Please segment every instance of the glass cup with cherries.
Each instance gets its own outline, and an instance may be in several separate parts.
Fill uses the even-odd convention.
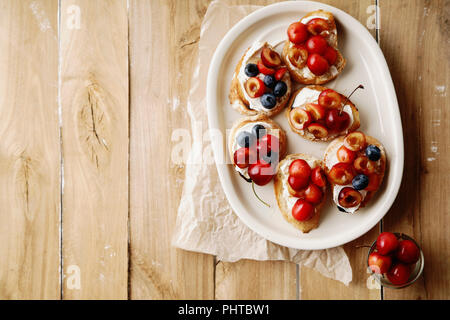
[[[379,283],[383,286],[397,289],[407,287],[416,281],[422,273],[424,265],[424,258],[422,250],[415,240],[404,234],[398,233],[382,232],[370,247],[367,260],[367,264],[370,272]]]

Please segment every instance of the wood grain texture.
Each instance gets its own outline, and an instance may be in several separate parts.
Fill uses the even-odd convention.
[[[63,299],[127,299],[127,277],[128,265],[127,250],[128,232],[127,228],[128,210],[128,41],[127,4],[126,0],[111,1],[101,0],[62,0],[61,7],[60,53],[61,57],[61,101],[63,126],[62,139],[64,162],[63,225],[63,265],[66,278],[63,284]],[[81,278],[81,287],[67,284],[73,274],[66,274],[72,265],[79,267]],[[80,13],[79,29],[73,19],[77,19],[77,12]]]
[[[214,256],[188,252],[171,247],[171,238],[182,188],[181,180],[184,176],[184,168],[171,163],[171,141],[172,131],[177,128],[190,128],[185,106],[194,64],[201,22],[209,1],[130,1],[129,13],[130,39],[130,245],[130,299],[214,299]]]
[[[250,260],[242,260],[234,263],[229,263],[219,262],[216,266],[216,272],[215,287],[216,299],[243,299],[247,300],[262,299],[288,299],[292,300],[297,298],[297,277],[295,264],[281,261],[267,261],[261,262]]]
[[[450,272],[448,265],[450,254],[448,249],[449,202],[448,194],[450,186],[450,165],[447,152],[450,146],[449,106],[449,46],[450,24],[448,18],[450,14],[450,5],[448,1],[410,1],[398,0],[392,1],[380,0],[381,20],[380,36],[382,49],[386,57],[395,85],[402,117],[405,148],[405,165],[402,184],[398,198],[384,220],[384,231],[403,232],[415,238],[422,246],[425,257],[425,269],[422,278],[411,287],[400,290],[385,289],[384,294],[385,299],[448,299],[450,295]]]
[[[59,272],[60,252],[59,233],[60,201],[60,186],[59,163],[60,155],[59,132],[57,109],[58,58],[57,23],[57,3],[53,1],[0,1],[0,137],[0,274],[0,299],[58,299],[60,295],[60,277]]]
[[[378,225],[363,236],[345,245],[344,248],[349,258],[353,270],[353,278],[348,287],[337,281],[331,280],[324,277],[317,272],[307,268],[302,268],[300,272],[300,280],[299,287],[301,291],[298,296],[302,299],[381,299],[381,293],[379,289],[369,289],[367,285],[369,274],[366,273],[365,263],[367,256],[367,249],[361,246],[370,244],[375,239],[379,232],[379,227]],[[375,13],[374,8],[375,1],[370,0],[358,1],[336,0],[327,0],[322,2],[333,6],[342,10],[351,15],[358,20],[365,26],[375,22],[373,18]],[[375,29],[369,29],[373,36],[375,36]]]

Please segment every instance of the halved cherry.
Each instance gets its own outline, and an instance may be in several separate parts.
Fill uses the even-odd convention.
[[[271,68],[278,67],[281,63],[281,59],[278,53],[275,51],[269,48],[263,48],[261,52],[261,59],[264,65]]]
[[[339,205],[345,208],[349,208],[354,207],[360,204],[362,200],[362,195],[356,190],[350,187],[344,187],[340,192],[338,198]]]
[[[300,22],[294,22],[288,27],[287,31],[288,37],[291,42],[295,44],[299,44],[307,40],[308,38],[308,31],[306,25]]]
[[[265,66],[263,62],[260,59],[257,64],[257,66],[260,72],[265,75],[272,75],[274,74],[276,70],[272,68]]]
[[[323,193],[321,189],[317,186],[315,184],[311,183],[305,191],[305,200],[313,204],[317,204],[321,202],[323,195]]]
[[[344,146],[342,146],[338,149],[337,153],[337,157],[339,161],[339,162],[348,163],[353,163],[354,159],[356,158],[356,154],[355,152],[348,149]]]
[[[293,196],[299,198],[305,198],[305,190],[306,189],[302,188],[297,191],[293,189],[288,180],[287,189],[288,187],[288,192]],[[295,183],[295,181],[292,182]],[[308,185],[307,183],[306,185]]]
[[[280,68],[275,72],[274,76],[277,81],[281,80],[286,72],[287,72],[287,68],[283,67],[284,68]]]
[[[327,128],[323,125],[319,123],[311,123],[307,128],[309,132],[313,134],[316,138],[320,139],[324,138],[328,136],[328,132]]]
[[[308,56],[307,65],[311,72],[317,76],[320,76],[324,74],[328,71],[329,67],[328,61],[323,57],[318,54],[314,53]]]
[[[307,63],[308,59],[308,53],[307,49],[303,46],[300,46],[296,45],[289,48],[288,53],[288,58],[291,63],[296,67],[300,69],[304,67]]]
[[[326,180],[323,174],[323,172],[320,166],[316,166],[312,171],[311,176],[311,181],[316,185],[320,187],[325,187],[326,185]]]
[[[337,109],[341,107],[342,102],[341,95],[335,91],[331,89],[326,89],[321,92],[318,99],[318,103],[322,106],[326,108],[330,108]]]
[[[308,126],[312,121],[312,117],[310,113],[302,108],[297,107],[293,109],[289,112],[289,116],[291,123],[294,127],[295,128],[299,130],[302,130]]]
[[[354,169],[351,164],[345,163],[336,163],[332,168],[328,174],[328,179],[329,177],[330,182],[339,185],[346,185],[351,183],[355,175],[355,173]]]
[[[317,18],[310,20],[307,24],[307,29],[310,33],[314,35],[318,35],[327,30],[330,28],[328,22],[324,19],[318,18]]]
[[[377,174],[373,173],[368,175],[369,180],[369,184],[368,185],[365,189],[367,191],[373,191],[377,190],[378,187],[380,183],[380,178]]]
[[[353,162],[354,167],[357,171],[366,175],[369,175],[375,172],[376,164],[375,162],[370,160],[365,156],[360,156]]]
[[[310,113],[315,121],[319,120],[324,118],[326,114],[326,109],[320,105],[318,104],[309,103],[305,105],[305,109]]]
[[[311,168],[307,162],[305,160],[301,159],[297,159],[293,161],[292,162],[289,167],[289,175],[292,176],[296,177],[309,178],[311,174]]]
[[[247,168],[249,165],[257,162],[257,154],[255,149],[253,148],[245,148],[244,147],[237,149],[234,153],[234,164],[237,166],[242,169]]]
[[[354,151],[358,151],[362,149],[366,146],[366,141],[364,133],[357,131],[356,131],[347,135],[344,139],[344,144],[349,150]]]
[[[256,77],[250,77],[245,83],[245,89],[247,93],[251,98],[255,98],[259,97],[263,95],[265,91],[265,87],[264,82],[260,79]]]
[[[306,187],[309,183],[309,176],[306,177],[302,176],[297,176],[289,175],[288,178],[288,183],[292,189],[296,191],[300,191]]]
[[[334,65],[337,59],[338,53],[337,55],[337,51],[333,48],[334,47],[328,46],[325,50],[323,54],[323,55],[330,65]]]
[[[306,221],[310,219],[311,219],[314,214],[314,208],[312,204],[307,201],[303,199],[298,199],[294,205],[292,209],[292,215],[296,220],[301,221]]]
[[[310,54],[315,53],[322,55],[324,54],[328,46],[327,42],[324,38],[319,35],[316,35],[309,38],[306,43],[306,48]]]

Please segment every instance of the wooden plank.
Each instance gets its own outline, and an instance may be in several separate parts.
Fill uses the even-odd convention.
[[[188,252],[171,247],[171,235],[175,224],[177,209],[182,189],[180,181],[184,176],[184,167],[171,164],[171,141],[172,131],[177,128],[190,129],[185,107],[196,55],[201,22],[209,1],[163,1],[140,1],[134,0],[129,2],[130,54],[130,252],[130,299],[212,299],[214,295],[214,256]]]
[[[61,0],[60,44],[61,64],[61,98],[63,129],[62,136],[64,163],[63,224],[63,264],[65,275],[63,286],[63,299],[127,299],[128,261],[127,249],[128,189],[128,44],[127,1],[85,0]]]
[[[395,84],[401,112],[405,142],[405,165],[402,184],[399,195],[393,207],[384,220],[384,230],[402,232],[414,237],[423,247],[425,258],[424,276],[413,286],[400,290],[385,289],[384,294],[385,299],[449,299],[450,271],[446,262],[450,261],[450,254],[448,250],[449,201],[447,193],[450,189],[450,165],[448,153],[450,137],[449,114],[449,96],[447,92],[449,87],[448,17],[450,8],[447,1],[390,1],[380,0],[381,22],[380,36],[382,49],[386,57]]]
[[[219,262],[216,266],[216,286],[215,290],[216,294],[216,299],[242,299],[246,300],[251,299],[288,299],[292,300],[297,298],[297,276],[295,264],[287,262],[277,261],[268,261],[260,262],[252,260],[242,260],[234,263],[229,263]]]
[[[59,273],[60,249],[59,237],[60,197],[60,185],[59,164],[60,154],[59,131],[57,108],[58,58],[57,25],[57,1],[0,1],[0,97],[0,129],[2,141],[0,151],[0,299],[58,299],[60,295],[60,277]]]
[[[370,244],[375,239],[379,232],[379,227],[378,225],[363,236],[345,245],[344,248],[349,258],[352,267],[353,275],[353,279],[348,287],[339,282],[325,278],[317,272],[307,268],[302,268],[300,272],[300,295],[301,299],[381,299],[380,289],[369,289],[368,285],[368,279],[369,275],[366,273],[365,262],[367,255],[367,248],[361,246]],[[334,0],[329,0],[325,1],[321,1],[344,11],[351,15],[367,27],[374,23],[375,8],[373,7],[376,2],[372,0],[356,1]],[[375,36],[375,29],[368,30]]]

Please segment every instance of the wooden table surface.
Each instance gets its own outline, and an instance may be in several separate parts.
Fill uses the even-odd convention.
[[[348,287],[292,263],[244,261],[229,263],[218,261],[212,256],[175,249],[170,245],[184,174],[184,167],[170,164],[171,134],[175,128],[191,128],[185,108],[196,54],[201,22],[211,0],[21,0],[0,0],[0,299],[341,299],[450,299],[450,257],[448,245],[450,165],[449,146],[449,66],[450,2],[443,0],[331,0],[323,1],[347,12],[368,26],[383,50],[393,78],[401,112],[405,142],[405,167],[402,185],[396,201],[382,223],[362,237],[344,246],[353,268],[353,280]],[[401,290],[382,290],[371,285],[364,266],[367,249],[359,246],[372,243],[380,229],[408,233],[421,243],[426,258],[423,278],[409,288]],[[265,5],[276,1],[258,0],[251,4]],[[251,0],[234,0],[231,4],[246,4]],[[378,29],[373,27],[378,16]]]

